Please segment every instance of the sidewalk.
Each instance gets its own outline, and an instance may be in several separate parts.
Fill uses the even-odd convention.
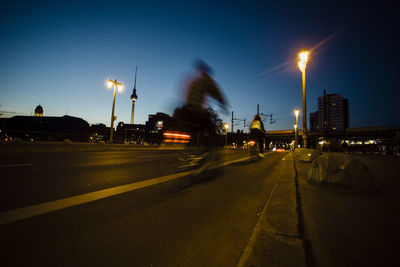
[[[267,200],[248,245],[243,254],[238,266],[306,266],[305,253],[303,247],[303,242],[299,233],[296,195],[295,174],[293,156],[290,152],[282,160],[279,167],[277,167],[271,176],[278,177],[270,195]]]
[[[336,187],[324,185],[311,185],[306,180],[311,163],[306,163],[296,160],[295,164],[298,172],[299,190],[302,203],[302,209],[304,217],[305,232],[310,242],[311,250],[311,265],[316,266],[400,266],[400,261],[398,255],[398,247],[400,218],[399,214],[400,204],[398,175],[400,171],[400,160],[382,156],[380,158],[371,156],[367,157],[357,156],[368,168],[372,174],[376,185],[380,190],[376,193],[363,193],[343,187]]]

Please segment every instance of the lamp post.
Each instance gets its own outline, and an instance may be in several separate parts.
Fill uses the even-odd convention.
[[[228,123],[225,123],[224,125],[226,133],[225,144],[226,147],[227,145],[227,135],[229,126]]]
[[[297,148],[298,146],[298,121],[299,109],[295,109],[295,113],[294,111],[296,119],[295,130],[295,146],[293,147]]]
[[[117,82],[117,80],[115,80],[109,79],[107,83],[108,90],[114,87],[113,96],[112,113],[111,117],[110,140],[110,144],[112,143],[113,137],[113,130],[114,121],[116,118],[114,115],[115,106],[116,90],[118,89],[119,92],[122,92],[123,88],[123,87],[122,83]]]
[[[303,112],[302,127],[303,147],[307,147],[307,122],[306,101],[306,66],[308,61],[309,51],[303,51],[298,54],[299,56],[299,60],[298,64],[299,68],[302,73],[302,98]]]

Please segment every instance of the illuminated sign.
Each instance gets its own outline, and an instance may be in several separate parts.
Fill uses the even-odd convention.
[[[156,125],[157,125],[157,130],[162,130],[163,126],[163,121],[158,121]]]

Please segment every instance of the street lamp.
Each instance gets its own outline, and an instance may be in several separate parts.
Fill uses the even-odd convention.
[[[298,146],[298,123],[299,109],[295,109],[294,113],[295,113],[296,120],[295,129],[295,148],[299,147]]]
[[[225,146],[227,146],[227,135],[229,126],[228,123],[225,123],[224,125],[226,133],[226,137],[225,140],[226,138],[225,142]]]
[[[123,91],[123,87],[122,83],[117,82],[117,80],[108,79],[107,84],[108,89],[110,89],[114,87],[113,96],[112,112],[111,119],[110,144],[112,143],[113,135],[113,130],[114,120],[116,120],[116,117],[114,116],[115,104],[116,90],[121,93]]]
[[[306,101],[306,67],[308,60],[309,55],[309,51],[303,51],[298,54],[299,58],[298,66],[300,70],[302,73],[302,98],[303,112],[302,127],[303,147],[307,147],[307,122]]]

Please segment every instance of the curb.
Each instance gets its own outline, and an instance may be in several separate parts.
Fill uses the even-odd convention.
[[[282,160],[280,168],[275,175],[279,175],[265,204],[263,210],[251,236],[249,242],[242,255],[237,266],[307,266],[306,261],[306,255],[304,250],[303,241],[298,230],[299,223],[297,211],[298,207],[295,180],[296,175],[294,167],[292,154],[288,153]]]
[[[298,232],[301,239],[302,239],[304,252],[305,254],[305,260],[308,267],[312,267],[315,266],[314,257],[313,259],[310,240],[307,235],[305,227],[305,223],[304,218],[302,201],[300,192],[298,176],[298,173],[296,165],[296,156],[293,152],[292,157],[293,155],[293,165],[295,173],[296,198],[297,207],[298,225]]]

